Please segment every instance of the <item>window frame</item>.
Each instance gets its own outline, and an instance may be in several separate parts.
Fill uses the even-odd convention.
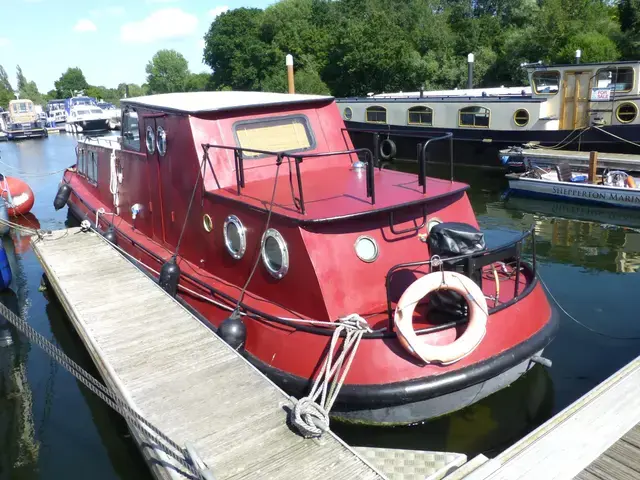
[[[525,127],[529,124],[531,119],[530,112],[525,108],[519,108],[514,111],[513,118],[514,123],[517,127],[521,128]],[[519,124],[516,119],[516,117],[519,112],[526,112],[527,116],[527,120],[524,124]]]
[[[636,103],[629,101],[624,101],[626,102],[621,102],[615,109],[615,115],[617,120],[622,124],[630,124],[634,122],[638,117],[639,111],[638,106]],[[619,115],[620,110],[623,106],[627,106],[625,105],[632,105],[635,110],[635,116],[630,120],[622,120]]]
[[[292,120],[301,119],[310,144],[308,147],[299,148],[290,150],[286,150],[278,153],[296,153],[314,150],[317,146],[315,134],[308,118],[305,114],[299,113],[294,114],[263,117],[259,118],[240,120],[233,123],[232,128],[234,141],[237,148],[252,150],[241,145],[237,132],[238,128],[247,125],[258,125],[263,123],[274,122],[291,119]],[[258,154],[253,156],[243,156],[243,160],[252,161],[262,159],[272,156],[267,154]],[[268,150],[260,148],[258,150]]]
[[[611,90],[614,95],[620,93],[628,93],[632,91],[635,87],[636,75],[635,69],[633,67],[629,67],[623,66],[625,67],[613,68],[601,68],[597,70],[594,78],[597,84],[599,74],[604,71],[618,72],[621,70],[630,70],[632,74],[632,80],[630,88],[626,90],[614,90],[616,89]]]
[[[531,82],[534,94],[540,95],[553,96],[557,94],[561,89],[562,73],[558,70],[537,70],[532,73]],[[548,74],[552,73],[556,74],[558,79],[558,87],[557,91],[553,92],[541,92],[537,90],[537,86],[535,80],[536,75]]]
[[[121,126],[122,148],[134,152],[141,152],[141,140],[143,137],[140,133],[140,117],[139,113],[136,108],[130,107],[126,107],[122,112]],[[129,139],[124,135],[127,130],[127,123],[125,122],[125,118],[130,118],[126,116],[130,113],[134,111],[137,116],[138,120],[137,131],[138,129],[137,149],[135,143],[131,143]],[[145,144],[146,142],[146,135],[145,137]]]
[[[407,113],[407,125],[433,126],[434,112],[433,108],[427,106],[419,105],[408,108]],[[421,114],[426,113],[430,113],[431,117],[431,123],[417,122],[411,122],[411,113],[416,113]],[[418,109],[422,109],[419,112]]]
[[[366,123],[384,124],[387,125],[388,123],[388,115],[387,108],[383,106],[379,105],[371,105],[365,108],[365,117],[364,119]],[[381,109],[375,113],[379,113],[383,112],[385,120],[383,121],[375,121],[369,120],[368,115],[369,111],[374,108],[377,109]]]
[[[469,106],[463,107],[458,110],[458,127],[474,128],[485,129],[489,129],[491,125],[491,111],[489,108],[477,105],[471,105]],[[488,122],[486,126],[482,125],[475,125],[475,117],[479,112],[474,113],[474,125],[467,124],[463,124],[462,121],[463,110],[471,108],[477,108],[482,109],[487,112],[488,116]],[[463,112],[466,114],[471,114],[469,113]]]

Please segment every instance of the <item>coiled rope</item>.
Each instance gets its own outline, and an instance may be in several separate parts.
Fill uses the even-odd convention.
[[[329,430],[329,413],[343,385],[346,376],[349,371],[363,335],[371,330],[367,321],[357,314],[351,314],[345,317],[340,318],[331,338],[328,351],[319,373],[308,396],[302,398],[298,400],[292,397],[294,404],[290,417],[291,422],[305,438],[320,437],[325,431]],[[346,334],[341,346],[337,348],[338,339],[344,330]]]

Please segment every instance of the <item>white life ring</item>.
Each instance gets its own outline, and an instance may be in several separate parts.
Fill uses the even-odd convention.
[[[443,272],[433,272],[418,279],[409,286],[402,295],[396,307],[394,321],[400,342],[410,353],[428,363],[450,364],[460,360],[475,350],[485,335],[488,312],[486,300],[482,291],[478,285],[469,278],[456,272],[447,271]],[[416,306],[427,294],[440,289],[445,289],[457,292],[468,302],[469,320],[465,331],[453,343],[446,345],[430,345],[418,337],[413,328],[413,314]]]

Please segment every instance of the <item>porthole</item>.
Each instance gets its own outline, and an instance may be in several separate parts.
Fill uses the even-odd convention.
[[[151,126],[147,126],[146,133],[146,143],[147,151],[150,155],[155,153],[155,134],[153,129]]]
[[[158,153],[163,157],[166,153],[167,145],[166,133],[163,127],[159,126],[157,129],[157,145]]]
[[[262,257],[264,265],[272,276],[277,279],[281,279],[287,272],[289,267],[289,257],[287,244],[281,234],[276,229],[268,229],[264,234],[262,240]]]
[[[443,222],[439,219],[435,217],[433,218],[431,218],[427,223],[427,234],[428,232],[429,234],[433,227]]]
[[[352,118],[352,110],[350,107],[346,107],[343,112],[343,118],[346,120],[351,120]]]
[[[635,103],[626,102],[619,105],[616,110],[616,116],[618,120],[622,123],[630,123],[634,121],[637,117],[638,111],[637,107]]]
[[[206,232],[210,233],[213,229],[213,222],[209,214],[205,214],[203,217],[203,227]]]
[[[235,259],[241,259],[246,251],[246,231],[241,221],[235,215],[231,215],[225,219],[223,230],[225,245],[230,255]]]
[[[514,116],[514,122],[518,127],[522,127],[526,126],[529,122],[530,117],[529,112],[525,109],[519,109],[515,111]]]
[[[370,263],[375,261],[378,257],[379,253],[379,248],[374,238],[365,235],[361,235],[363,236],[358,237],[354,245],[355,252],[359,259],[365,262]]]

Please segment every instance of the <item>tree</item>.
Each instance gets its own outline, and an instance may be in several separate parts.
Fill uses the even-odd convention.
[[[237,90],[260,90],[262,81],[271,75],[274,69],[282,64],[283,58],[278,58],[275,48],[261,39],[261,30],[264,11],[253,8],[239,8],[219,15],[213,22],[205,36],[204,61],[213,71],[213,86],[217,89],[228,87]]]
[[[640,51],[640,0],[620,0],[618,4],[618,16],[622,33],[619,43],[623,58],[628,59],[632,59],[637,58]]]
[[[54,84],[56,89],[58,98],[70,98],[75,94],[88,88],[89,86],[80,68],[74,67],[76,68],[68,68]]]
[[[209,89],[209,85],[211,80],[211,74],[204,72],[196,74],[189,74],[185,84],[185,91],[205,91]]]
[[[187,80],[190,75],[187,62],[183,55],[174,50],[159,50],[153,57],[146,66],[147,82],[151,93],[160,93],[179,92],[185,90]]]
[[[13,89],[8,77],[8,76],[4,68],[0,65],[0,89],[4,89],[9,91],[13,91]]]
[[[22,91],[25,87],[27,85],[27,81],[23,74],[21,67],[18,64],[16,68],[17,84],[17,89],[18,91]]]

